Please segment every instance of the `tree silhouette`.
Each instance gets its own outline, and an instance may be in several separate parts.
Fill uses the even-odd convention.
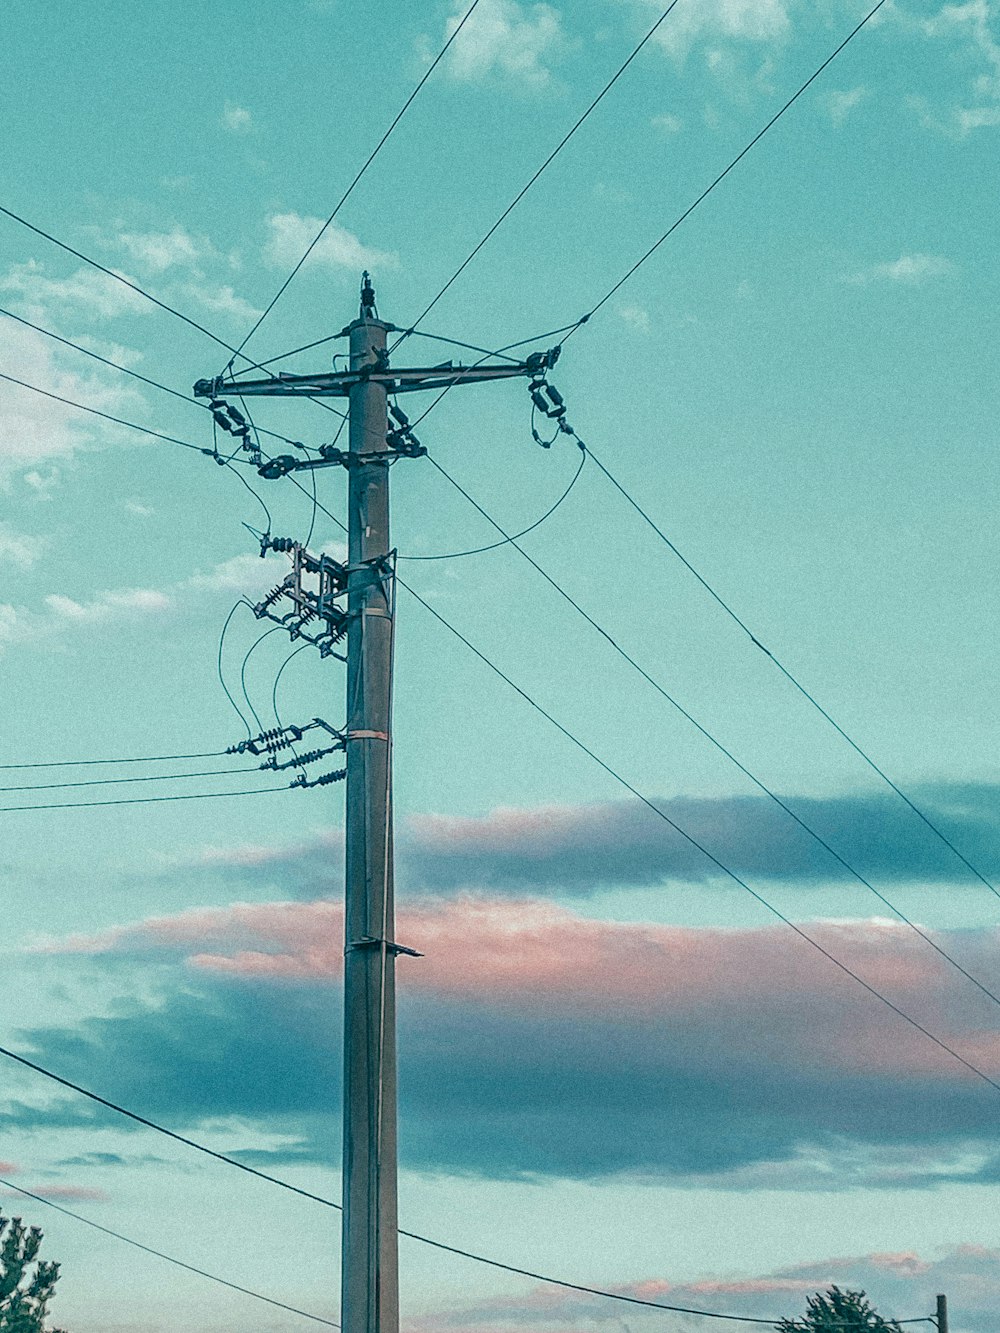
[[[37,1259],[43,1237],[39,1227],[26,1227],[20,1218],[6,1219],[0,1213],[0,1333],[62,1333],[62,1330],[48,1329],[45,1322],[48,1304],[52,1297],[59,1274],[59,1264]]]
[[[807,1298],[807,1313],[800,1319],[782,1319],[777,1326],[779,1333],[832,1333],[835,1329],[845,1333],[904,1333],[897,1321],[883,1319],[873,1308],[864,1292],[844,1291],[834,1285],[826,1293]]]

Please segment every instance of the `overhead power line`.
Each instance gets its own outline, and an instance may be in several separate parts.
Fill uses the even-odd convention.
[[[265,309],[240,344],[237,353],[242,353],[244,348],[264,322],[323,236],[404,116],[479,4],[480,0],[473,1],[412,91],[317,233]]]
[[[168,762],[223,757],[228,751],[219,751],[155,756],[134,756],[96,759],[92,758],[74,760],[40,761],[21,763],[0,764],[0,771],[46,768],[77,767],[88,765],[109,765],[134,763]]]
[[[174,1257],[94,1221],[50,1199],[26,1189],[0,1177],[0,1185],[57,1211],[91,1228],[152,1256],[232,1290],[317,1323],[340,1329],[340,1324],[267,1296]]]
[[[716,188],[820,76],[882,8],[887,0],[879,0],[814,72],[809,76],[760,130],[651,246],[640,257],[614,285],[607,291],[580,322],[584,323],[600,310]]]
[[[208,456],[213,456],[212,450],[152,429],[60,395],[29,382],[0,371],[0,379],[20,386],[52,400],[60,402],[75,409],[86,412],[153,437]]]
[[[0,1054],[87,1098],[175,1141],[266,1182],[339,1212],[343,1211],[341,1204],[262,1171],[226,1154],[221,1153],[103,1097],[0,1045]],[[621,1302],[722,1320],[772,1326],[779,1320],[736,1315],[651,1301],[619,1292],[580,1284],[517,1266],[404,1229],[399,1227],[397,1234],[434,1248],[487,1266],[554,1286]],[[918,1323],[926,1320],[918,1318],[896,1322],[905,1323]]]
[[[437,304],[467,267],[581,127],[655,34],[679,1],[672,0],[597,95],[531,177],[424,309],[410,330],[405,331],[395,345],[415,329]]]
[[[231,798],[286,791],[286,787],[273,786],[265,788],[220,792],[214,792],[94,801],[37,804],[0,807],[0,813],[12,813],[22,811],[87,808],[109,806],[133,805],[174,801]]]
[[[410,585],[397,575],[398,583],[477,658],[568,740],[614,780],[674,830],[722,873],[740,887],[845,975],[851,978],[873,997],[993,1089],[1000,1093],[1000,1083],[982,1070],[911,1016],[892,1000],[866,981],[782,912],[665,812],[547,710],[510,677]],[[347,531],[341,520],[321,503],[321,510],[342,530]],[[305,493],[305,488],[289,473],[289,481]]]
[[[772,802],[786,814],[854,879],[869,891],[905,925],[990,1000],[1000,1008],[1000,996],[975,976],[863,875],[779,795],[763,781],[672,695],[554,578],[514,538],[507,535],[504,529],[466,489],[432,456],[428,455],[431,464],[504,538],[532,567],[612,648],[632,668],[666,701]]]
[[[815,696],[784,664],[771,649],[766,647],[740,616],[688,559],[647,512],[588,446],[588,451],[595,464],[628,503],[664,544],[680,561],[756,647],[765,654],[792,685],[820,714],[866,763],[932,832],[986,888],[1000,898],[1000,891],[940,828],[887,773],[826,709]]]
[[[190,396],[97,353],[75,341],[62,336],[47,328],[0,306],[1,314],[112,369],[159,390],[203,411],[212,412],[209,404]],[[293,447],[301,447],[298,442],[273,431],[254,425],[255,432],[278,440]]]
[[[188,773],[93,779],[70,782],[61,782],[16,786],[0,787],[0,793],[9,793],[98,786],[170,781],[219,776],[231,776],[244,773],[255,773],[260,771],[254,766],[245,768],[204,771],[193,773]]]

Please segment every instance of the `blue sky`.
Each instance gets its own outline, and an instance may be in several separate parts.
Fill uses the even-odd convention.
[[[794,1313],[828,1281],[865,1286],[890,1314],[923,1315],[948,1290],[958,1333],[989,1328],[1000,1284],[995,1092],[874,999],[696,853],[401,592],[395,746],[400,937],[427,955],[400,963],[402,1225],[510,1263],[661,1299],[761,1315]],[[995,558],[998,284],[995,167],[1000,117],[1000,15],[993,0],[888,2],[810,90],[565,349],[553,376],[579,434],[758,637],[994,885],[998,867]],[[136,806],[3,812],[0,1042],[200,1140],[323,1194],[338,1194],[341,788]],[[8,3],[2,66],[7,184],[1,203],[238,345],[271,298],[466,8],[450,2],[363,8],[338,0],[151,6]],[[0,639],[4,762],[220,752],[246,734],[215,675],[220,629],[234,601],[280,579],[284,557],[256,557],[263,510],[229,469],[0,381]],[[426,332],[495,347],[574,322],[627,271],[865,14],[854,1],[680,0],[654,38],[426,320]],[[635,672],[513,549],[401,567],[407,582],[531,696],[792,921],[979,1069],[1000,1079],[998,1005],[912,932]],[[996,896],[909,810],[735,625],[590,462],[568,498],[524,547],[686,711],[985,989],[998,992]],[[374,271],[381,315],[407,328],[640,40],[663,7],[650,0],[484,0],[248,349],[262,359],[338,331],[355,313],[360,269]],[[327,1318],[337,1318],[339,1241],[335,1215],[135,1128],[10,1064],[0,1088],[0,1175],[154,1247]],[[226,362],[219,344],[6,217],[0,219],[0,307],[183,392]],[[23,1198],[0,1203],[42,1225],[64,1272],[54,1315],[72,1333],[201,1333],[241,1325],[285,1332],[305,1322],[169,1268]],[[568,486],[580,456],[567,438],[538,450],[523,381],[451,392],[417,432],[434,457],[509,531],[531,524]],[[401,1253],[405,1327],[546,1331],[622,1322],[622,1308],[536,1285],[406,1242]],[[1,316],[0,371],[205,448],[212,445],[207,415]],[[404,558],[488,545],[497,534],[426,461],[393,469],[393,539]],[[2,805],[273,787],[237,757],[144,766],[142,774],[221,772],[172,782],[3,794]],[[342,720],[342,668],[302,652],[280,680],[282,718]],[[265,402],[258,424],[318,446],[337,422],[309,404]],[[287,644],[272,634],[247,662],[246,691],[266,726]],[[312,505],[286,482],[260,483],[277,534],[304,537]],[[225,637],[224,673],[240,700],[240,664],[261,629],[243,610]],[[7,787],[93,778],[96,769],[9,770]],[[457,351],[413,336],[395,363],[434,364]],[[319,473],[321,502],[343,514],[343,475]],[[312,544],[337,551],[340,532],[320,513]],[[285,364],[327,369],[332,343]]]

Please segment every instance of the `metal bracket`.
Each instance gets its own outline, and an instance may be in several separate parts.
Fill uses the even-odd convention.
[[[386,952],[396,956],[400,954],[415,957],[424,957],[422,953],[406,946],[380,938],[370,937],[363,937],[358,940],[350,942],[345,949],[345,953],[355,949],[371,949],[384,947]]]

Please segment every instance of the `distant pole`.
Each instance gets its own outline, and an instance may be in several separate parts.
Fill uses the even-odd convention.
[[[364,378],[350,388],[348,611],[347,747],[345,931],[342,1324],[344,1333],[396,1333],[398,1326],[395,962],[391,790],[391,706],[394,597],[389,558],[389,469],[386,455],[387,389],[384,383]],[[363,291],[361,315],[349,328],[351,371],[373,370],[384,361],[387,325],[375,318],[373,302]]]
[[[938,1294],[936,1297],[936,1322],[938,1333],[948,1333],[948,1323],[947,1298],[945,1294]]]

